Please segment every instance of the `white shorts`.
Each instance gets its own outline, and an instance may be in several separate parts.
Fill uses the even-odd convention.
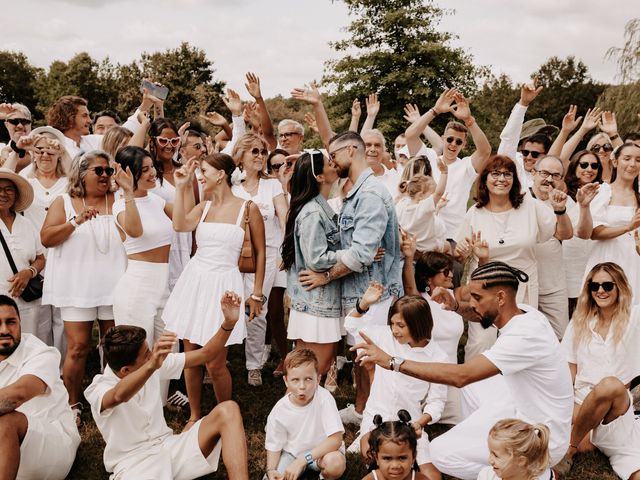
[[[216,471],[218,467],[221,451],[221,440],[217,442],[211,454],[205,458],[200,449],[198,441],[198,433],[202,420],[201,418],[189,431],[170,436],[165,439],[158,454],[152,455],[142,455],[138,458],[127,461],[128,465],[120,468],[112,475],[111,480],[192,480]]]
[[[611,422],[605,425],[601,424],[592,431],[591,440],[594,445],[607,456],[615,473],[623,479],[628,479],[632,474],[640,469],[640,419],[635,419],[632,402],[625,413]]]
[[[20,447],[20,464],[16,480],[28,480],[32,479],[45,480],[57,480],[66,478],[73,464],[80,441],[79,435],[69,435],[63,428],[58,420],[40,418],[25,414],[28,422],[28,429]]]
[[[60,307],[60,311],[61,317],[64,322],[84,322],[98,320],[113,320],[114,318],[112,306],[102,305],[104,306],[82,308],[74,307]]]
[[[287,329],[287,338],[291,340],[296,340],[300,339],[309,343],[326,344],[338,342],[341,338],[343,321],[338,317],[332,317],[326,318],[291,309]]]
[[[285,270],[277,270],[274,282],[273,287],[286,288],[287,288],[287,271]]]

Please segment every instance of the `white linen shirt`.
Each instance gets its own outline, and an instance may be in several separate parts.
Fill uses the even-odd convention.
[[[20,214],[16,214],[10,233],[3,221],[0,221],[0,230],[6,242],[15,264],[18,271],[27,269],[37,256],[44,253],[44,249],[40,242],[40,236],[38,232],[30,221]],[[11,285],[8,279],[14,275],[4,251],[0,246],[0,293],[7,295]]]
[[[554,236],[552,236],[544,242],[535,244],[535,257],[538,263],[538,284],[539,294],[549,294],[564,291],[566,288],[566,277],[564,273],[562,243]],[[550,202],[535,199],[543,204],[553,213],[553,208]],[[569,200],[573,202],[568,196],[567,208],[570,208]]]
[[[517,151],[525,115],[528,107],[522,105],[518,102],[513,108],[511,113],[500,136],[501,141],[496,154],[507,156],[513,160],[516,166],[517,173],[521,186],[521,191],[526,191],[533,186],[533,178],[531,174],[524,169],[524,161],[521,153]]]
[[[611,326],[605,339],[598,334],[595,329],[597,322],[596,317],[588,321],[589,335],[578,347],[574,343],[575,332],[573,319],[569,324],[561,343],[568,362],[577,365],[577,370],[574,386],[576,403],[581,404],[596,384],[606,377],[611,376],[618,378],[625,385],[640,374],[640,306],[633,306],[624,334],[618,344],[614,339],[614,325]]]
[[[457,354],[459,341],[464,331],[464,322],[462,316],[456,312],[444,309],[442,305],[432,300],[428,293],[421,293],[422,297],[428,301],[431,311],[433,321],[432,340],[447,356],[447,362],[458,364]]]
[[[436,214],[436,208],[433,195],[432,195],[415,203],[409,196],[401,197],[397,202],[395,207],[399,225],[404,230],[416,236],[416,247],[419,252],[426,252],[443,248],[446,238],[444,224]]]
[[[109,409],[101,411],[103,396],[122,380],[107,366],[103,374],[96,375],[91,384],[84,392],[85,397],[90,404],[93,418],[105,441],[104,460],[105,468],[110,472],[125,470],[147,456],[157,454],[161,451],[163,441],[174,433],[166,424],[162,407],[161,380],[179,379],[184,367],[185,353],[168,354],[162,365],[146,382],[142,388],[128,401]]]

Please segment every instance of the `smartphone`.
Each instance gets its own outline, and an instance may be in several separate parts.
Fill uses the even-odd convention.
[[[148,92],[151,96],[152,95],[161,100],[166,100],[169,91],[167,87],[158,85],[148,80],[144,79],[141,83],[140,89],[141,93],[146,88]]]

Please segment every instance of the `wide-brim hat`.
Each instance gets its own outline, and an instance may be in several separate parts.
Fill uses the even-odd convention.
[[[520,138],[520,142],[524,141],[523,140],[536,134],[544,134],[550,137],[556,134],[559,130],[559,128],[555,126],[546,124],[543,118],[536,118],[527,121],[523,123]]]
[[[0,179],[6,179],[12,181],[15,185],[17,189],[17,197],[13,207],[13,210],[18,213],[22,212],[28,208],[32,204],[34,197],[34,192],[32,187],[28,180],[12,171],[11,169],[0,167]]]
[[[48,134],[58,140],[63,150],[62,158],[61,161],[65,172],[68,173],[68,170],[72,162],[72,158],[67,149],[66,148],[66,138],[64,134],[59,130],[53,127],[49,126],[42,126],[36,128],[32,130],[31,134],[40,134],[38,135]]]

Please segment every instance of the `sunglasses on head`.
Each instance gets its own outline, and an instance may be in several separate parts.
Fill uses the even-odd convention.
[[[268,151],[265,149],[260,149],[256,147],[255,147],[250,151],[253,156],[257,156],[259,155],[266,156],[268,155]]]
[[[112,167],[106,167],[98,166],[91,169],[92,170],[93,170],[97,176],[102,176],[106,174],[107,177],[111,177],[115,172],[115,169]]]
[[[591,151],[598,152],[602,149],[602,150],[606,152],[610,152],[614,149],[611,143],[606,143],[601,145],[599,144],[595,144],[591,147]]]
[[[542,152],[528,150],[526,149],[522,149],[521,152],[524,157],[528,157],[529,156],[534,159],[536,159],[540,157],[541,154],[542,156]]]
[[[33,122],[29,119],[21,118],[13,118],[11,119],[7,119],[6,121],[11,124],[15,126],[19,125],[20,124],[24,126],[29,125]]]
[[[159,137],[155,137],[157,142],[159,146],[164,147],[170,144],[173,147],[177,147],[180,143],[181,140],[180,137],[169,138],[163,137],[157,136]]]
[[[590,163],[585,161],[586,162],[579,162],[579,166],[583,169],[586,169],[590,166],[592,170],[596,170],[599,168],[599,164],[598,162],[594,162]]]
[[[458,146],[462,145],[464,142],[462,139],[450,136],[446,138],[446,142],[449,144],[453,143],[454,141],[457,146]]]
[[[590,281],[589,284],[589,290],[592,292],[597,292],[599,291],[601,287],[605,292],[609,292],[613,290],[616,285],[614,282],[610,281],[603,282],[601,283]]]

